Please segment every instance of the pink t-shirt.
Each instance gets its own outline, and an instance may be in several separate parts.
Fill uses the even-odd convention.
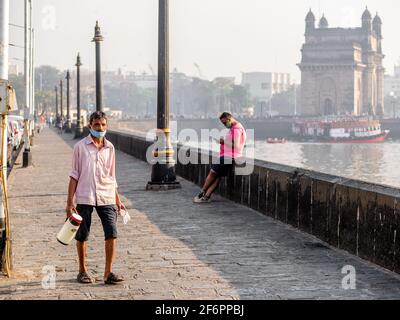
[[[99,206],[116,205],[116,188],[118,187],[115,174],[115,149],[112,143],[104,138],[104,146],[100,151],[94,144],[93,140],[90,135],[77,143],[74,148],[72,170],[69,176],[78,181],[77,189],[75,196],[77,204],[84,205]]]
[[[220,152],[220,157],[225,157],[235,159],[242,157],[247,137],[246,132],[244,128],[241,123],[237,123],[231,127],[226,136],[225,141],[229,143],[229,145],[225,144],[221,145]]]

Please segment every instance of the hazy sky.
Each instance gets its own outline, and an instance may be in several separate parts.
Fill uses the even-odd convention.
[[[394,0],[249,0],[170,0],[171,44],[171,70],[175,67],[189,75],[198,75],[194,62],[200,66],[205,77],[211,80],[217,76],[236,76],[239,82],[241,72],[262,71],[289,72],[299,82],[299,72],[296,65],[300,60],[300,51],[304,38],[304,20],[310,6],[318,18],[324,12],[331,26],[351,27],[360,26],[362,13],[367,5],[373,15],[378,11],[383,21],[385,64],[388,73],[392,73],[393,65],[397,62],[400,55],[400,43],[398,34],[400,27],[400,0]],[[157,70],[157,34],[158,0],[33,0],[34,10],[34,26],[36,30],[36,57],[37,65],[48,64],[62,69],[73,68],[77,51],[81,53],[85,68],[94,69],[95,63],[93,38],[95,21],[99,20],[105,40],[103,44],[103,70],[119,69],[150,72],[149,65]],[[11,23],[23,24],[23,0],[11,0]],[[11,26],[11,42],[19,45],[23,45],[23,31]],[[23,59],[23,49],[11,48],[11,57]]]

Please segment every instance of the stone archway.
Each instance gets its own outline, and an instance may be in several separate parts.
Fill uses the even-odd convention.
[[[321,82],[319,92],[319,113],[322,115],[338,115],[337,100],[337,93],[335,81],[331,78],[324,78]]]
[[[336,114],[334,108],[333,104],[331,99],[327,98],[326,100],[325,98],[324,105],[324,115],[334,115]]]

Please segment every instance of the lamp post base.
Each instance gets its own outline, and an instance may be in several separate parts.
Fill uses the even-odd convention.
[[[71,123],[69,120],[67,123],[65,132],[68,133],[72,133],[72,128]]]
[[[153,157],[155,158],[151,162],[155,161],[152,166],[152,170],[151,181],[147,185],[146,190],[157,191],[164,191],[176,189],[180,189],[181,185],[176,178],[175,168],[176,162],[174,159],[174,150],[170,142],[169,129],[158,129],[157,140],[158,145],[153,152]]]
[[[23,168],[26,168],[32,165],[32,156],[31,152],[26,150],[26,151],[23,152]]]
[[[75,131],[75,139],[79,139],[83,138],[83,128],[81,127],[77,127]]]

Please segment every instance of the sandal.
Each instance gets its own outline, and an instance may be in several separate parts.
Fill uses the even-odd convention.
[[[106,285],[114,285],[124,281],[124,278],[116,275],[117,274],[111,273],[110,273],[107,279],[104,281]]]
[[[90,277],[90,275],[86,272],[81,272],[83,273],[79,273],[77,277],[77,281],[82,284],[90,284],[94,282],[92,277]]]

